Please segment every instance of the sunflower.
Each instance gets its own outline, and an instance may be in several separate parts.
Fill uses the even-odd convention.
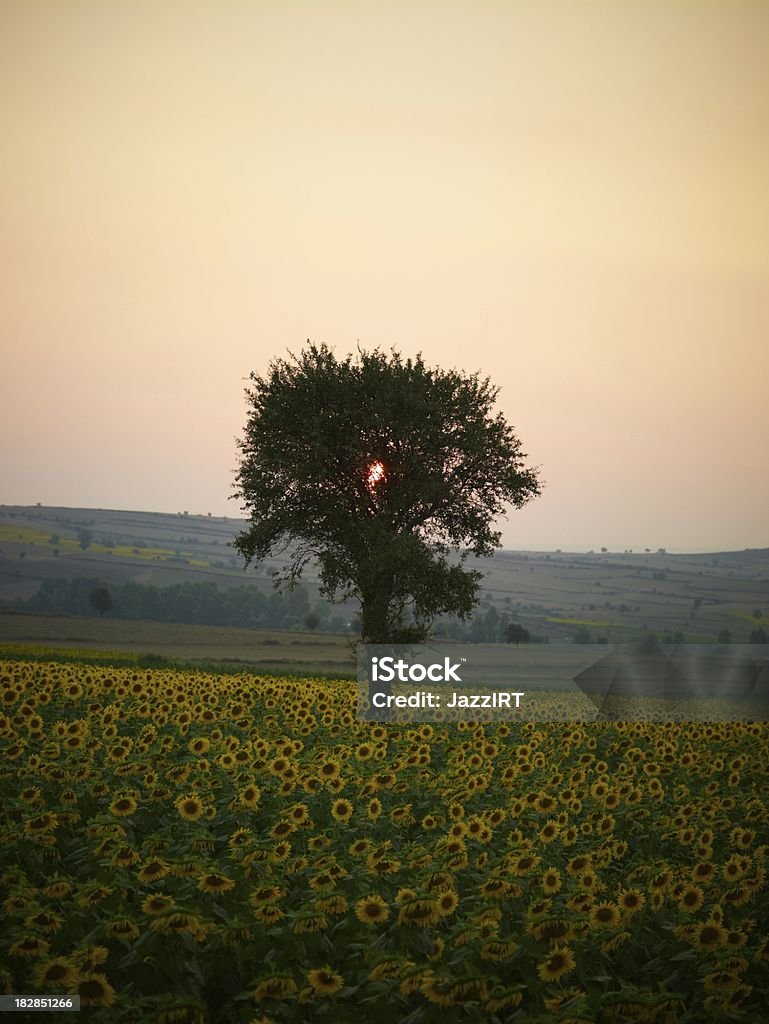
[[[141,904],[141,908],[143,912],[149,915],[154,915],[163,913],[172,909],[174,905],[173,897],[158,894],[146,897]]]
[[[109,938],[114,938],[132,941],[137,938],[141,933],[139,927],[133,922],[128,919],[118,919],[108,923],[105,928],[105,935]]]
[[[277,902],[283,894],[283,890],[278,885],[267,885],[253,891],[249,897],[249,902],[254,908]]]
[[[481,948],[480,955],[481,959],[496,962],[500,962],[510,958],[519,950],[519,945],[513,941],[501,941],[492,939],[485,942]]]
[[[419,927],[427,927],[435,923],[439,916],[436,900],[417,897],[409,899],[402,904],[398,916],[398,923]]]
[[[279,842],[271,849],[269,856],[269,860],[274,863],[280,863],[287,860],[292,850],[291,844],[286,840]]]
[[[350,820],[353,810],[352,804],[348,800],[342,799],[338,799],[332,804],[331,813],[333,818],[339,822],[346,822]]]
[[[458,897],[455,891],[451,890],[444,890],[439,893],[436,902],[436,912],[439,917],[445,917],[451,915],[457,908],[459,901]]]
[[[746,885],[742,884],[727,889],[723,892],[721,897],[722,901],[732,906],[737,907],[742,906],[750,900],[751,891]]]
[[[732,845],[744,850],[749,848],[756,838],[756,834],[754,830],[737,827],[732,830],[730,837]]]
[[[518,1007],[521,1003],[523,998],[523,994],[518,988],[506,988],[500,985],[496,985],[487,996],[485,1004],[485,1009],[491,1013],[495,1013],[499,1010],[509,1007]]]
[[[311,877],[308,883],[311,889],[320,890],[333,888],[336,884],[336,876],[329,871],[325,871]]]
[[[214,872],[202,874],[198,882],[197,887],[201,892],[225,892],[231,889],[235,886],[235,882],[231,879],[221,874]]]
[[[663,893],[658,891],[651,892],[650,901],[650,905],[653,910],[660,910],[664,905],[665,901],[665,897]]]
[[[739,985],[741,980],[739,975],[731,971],[720,969],[711,972],[703,977],[703,987],[708,991],[731,990],[736,989]]]
[[[527,929],[536,939],[544,939],[549,942],[567,942],[573,935],[574,930],[567,918],[559,918],[559,916],[550,916],[539,921],[532,922]]]
[[[262,923],[269,925],[275,924],[285,917],[285,913],[280,907],[273,905],[267,905],[253,908],[253,914],[256,920]]]
[[[315,933],[326,931],[330,925],[327,917],[324,913],[312,911],[314,912],[302,914],[296,918],[291,930],[294,934]]]
[[[604,888],[597,874],[593,870],[588,870],[579,876],[579,886],[581,890],[587,893],[595,893],[600,889]]]
[[[355,912],[357,919],[366,925],[372,926],[384,922],[389,916],[390,911],[382,897],[376,894],[372,894],[357,901],[355,905]]]
[[[290,820],[280,820],[270,830],[270,836],[275,839],[281,839],[291,834],[296,831],[296,827]]]
[[[651,891],[663,894],[669,890],[673,880],[673,876],[671,871],[666,868],[654,875],[650,881],[649,886]]]
[[[32,898],[25,893],[18,893],[11,896],[3,902],[3,907],[7,914],[12,915],[19,915],[32,908],[36,905]]]
[[[195,1002],[191,1002],[185,1001],[175,1001],[173,1005],[161,1011],[155,1019],[155,1024],[205,1024],[206,1017],[202,1006]]]
[[[690,885],[683,888],[677,898],[679,908],[686,913],[694,913],[702,907],[704,900],[704,895],[700,887]]]
[[[117,867],[131,867],[139,861],[140,857],[139,853],[129,846],[124,845],[119,847],[114,853],[111,859],[111,865]]]
[[[378,981],[395,978],[399,977],[404,968],[410,968],[414,966],[413,962],[409,961],[402,961],[398,959],[390,958],[380,961],[371,969],[368,976],[370,981]]]
[[[24,827],[25,834],[30,835],[35,835],[45,833],[53,830],[59,825],[59,819],[57,815],[47,811],[40,815],[26,821]]]
[[[41,911],[26,918],[25,923],[30,929],[37,929],[51,933],[59,931],[64,923],[64,919],[61,915],[44,911]]]
[[[70,961],[62,956],[41,963],[37,968],[34,974],[34,981],[36,986],[55,989],[61,992],[65,991],[74,984],[78,976],[78,972]]]
[[[711,918],[707,921],[695,927],[693,934],[693,938],[695,945],[702,949],[711,950],[723,945],[728,941],[728,932],[723,928],[719,922]]]
[[[621,918],[620,912],[615,904],[609,903],[602,903],[594,906],[591,911],[589,919],[591,927],[600,928],[615,928],[620,924]]]
[[[558,892],[562,888],[562,883],[560,873],[556,868],[549,868],[543,874],[541,883],[543,891],[546,895],[552,895]]]
[[[51,899],[60,899],[70,894],[73,888],[71,883],[63,879],[56,879],[43,890],[44,895]]]
[[[100,973],[87,973],[81,975],[74,990],[73,994],[79,995],[82,1006],[92,1004],[102,1006],[110,1006],[115,1000],[115,991],[108,981],[105,975]]]
[[[238,804],[242,807],[249,809],[255,809],[258,805],[261,795],[261,790],[255,784],[249,784],[240,790],[237,797]]]
[[[434,980],[432,972],[429,968],[426,970],[419,965],[404,972],[403,979],[398,987],[398,991],[403,995],[409,995],[419,991],[422,986]]]
[[[295,825],[302,825],[309,821],[309,809],[305,803],[296,803],[285,812],[285,816]]]
[[[166,877],[170,871],[169,865],[165,862],[156,858],[142,866],[137,875],[138,879],[143,882],[148,882],[157,880]]]
[[[495,900],[503,900],[510,894],[511,884],[504,879],[492,876],[482,883],[480,887],[481,894],[488,899]]]
[[[175,802],[175,806],[178,812],[183,819],[189,821],[193,821],[197,820],[203,815],[204,809],[203,802],[194,794],[187,794],[189,795],[179,797]]]
[[[257,1003],[268,999],[280,1000],[295,995],[299,989],[291,975],[283,974],[262,979],[257,985],[251,996]]]
[[[538,866],[541,859],[533,854],[524,854],[516,859],[510,867],[511,873],[518,875],[523,875],[532,873]]]
[[[204,924],[196,915],[172,909],[170,912],[155,916],[151,922],[150,926],[152,930],[167,935],[186,933],[198,938],[206,933]]]
[[[635,888],[625,889],[620,891],[617,901],[620,909],[629,914],[631,914],[641,910],[645,902],[645,896],[639,889]]]
[[[12,945],[9,950],[10,955],[26,958],[35,958],[45,956],[51,946],[46,940],[33,936],[26,936]]]
[[[722,868],[722,875],[725,880],[729,882],[735,881],[743,877],[749,869],[750,865],[750,859],[735,853],[725,862]]]
[[[447,1008],[456,1005],[456,999],[454,994],[451,990],[452,982],[448,979],[442,979],[430,978],[424,981],[420,987],[421,994],[432,1004],[440,1007]]]
[[[574,970],[576,964],[573,953],[568,946],[554,948],[550,953],[547,959],[538,966],[537,973],[540,979],[544,982],[555,981]]]
[[[318,771],[318,776],[321,781],[328,782],[338,777],[340,773],[339,764],[335,761],[330,760],[322,763]]]
[[[78,950],[70,958],[81,973],[88,973],[93,971],[96,967],[101,966],[106,962],[109,956],[109,951],[106,947],[99,945],[93,946],[86,946]]]
[[[370,852],[372,844],[369,839],[358,839],[349,846],[348,851],[351,856],[358,857],[362,856]]]
[[[344,914],[348,909],[348,903],[346,897],[340,894],[336,894],[320,897],[315,902],[315,907],[319,913],[329,913],[335,915]]]
[[[375,820],[381,815],[383,808],[381,801],[377,797],[370,799],[367,809],[367,814],[370,819]]]
[[[245,828],[239,828],[228,838],[228,844],[232,850],[244,847],[249,845],[252,839],[252,836],[249,830]]]
[[[124,738],[126,745],[122,744],[117,744],[108,750],[106,756],[109,761],[117,762],[125,760],[128,756],[130,752],[130,747],[126,738]],[[79,737],[73,737],[70,739],[79,741]]]
[[[376,877],[397,873],[401,867],[401,861],[397,858],[385,856],[373,862],[368,857],[367,862],[370,873]]]
[[[341,975],[333,971],[330,967],[312,969],[307,974],[307,979],[315,994],[322,995],[331,995],[339,991],[344,985],[344,980]]]
[[[565,867],[568,874],[574,877],[578,877],[589,871],[592,865],[591,858],[586,855],[578,855],[570,860]]]
[[[546,844],[554,841],[557,837],[560,831],[558,822],[554,820],[549,820],[539,832],[539,838],[542,843]]]

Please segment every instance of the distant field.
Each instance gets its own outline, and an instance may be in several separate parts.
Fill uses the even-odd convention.
[[[301,674],[355,674],[355,664],[346,637],[333,635],[147,622],[118,621],[57,616],[37,616],[0,613],[0,645],[20,645],[100,651],[157,654],[171,660],[238,664],[259,669]]]
[[[736,642],[747,642],[752,629],[769,626],[769,548],[712,554],[668,554],[661,549],[630,552],[525,552],[504,550],[475,564],[483,573],[480,614],[493,608],[539,635],[558,641],[570,639],[581,626],[613,643],[631,639],[648,629],[660,635],[680,631],[689,642],[709,642],[727,628]],[[131,581],[162,587],[178,583],[212,582],[222,589],[250,584],[266,594],[272,590],[271,574],[285,565],[285,558],[271,558],[266,565],[245,571],[231,544],[245,523],[237,517],[68,508],[0,506],[0,601],[24,600],[36,592],[44,579],[93,577],[115,586]],[[313,602],[317,596],[317,578],[310,566],[304,578]],[[92,534],[90,546],[82,551],[77,537],[84,528]]]

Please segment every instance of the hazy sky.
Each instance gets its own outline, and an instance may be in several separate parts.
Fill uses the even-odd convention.
[[[229,496],[245,414],[244,377],[310,338],[345,354],[357,344],[423,352],[427,362],[487,374],[501,387],[500,404],[547,483],[544,496],[503,524],[505,546],[707,549],[769,546],[769,2],[732,0],[568,2],[207,0],[0,0],[0,337],[2,341],[0,502],[239,514]]]

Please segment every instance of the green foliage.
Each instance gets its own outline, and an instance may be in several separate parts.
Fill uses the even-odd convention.
[[[293,586],[310,559],[317,559],[324,596],[360,599],[363,640],[370,642],[402,642],[426,638],[430,622],[442,612],[466,617],[476,604],[480,572],[462,568],[468,552],[487,557],[501,543],[491,525],[511,504],[518,509],[541,491],[536,471],[525,467],[521,444],[500,413],[491,413],[497,392],[488,379],[427,367],[421,357],[404,360],[399,353],[362,352],[339,361],[327,346],[310,345],[297,356],[273,362],[264,378],[253,373],[246,393],[249,406],[235,493],[250,516],[250,525],[234,543],[247,562],[259,562],[292,544],[290,564],[282,581]],[[451,552],[459,552],[459,561],[448,561]]]
[[[93,589],[89,595],[89,602],[94,609],[98,612],[102,619],[104,614],[112,608],[113,603],[112,596],[108,587],[104,586],[100,586]]]
[[[129,581],[111,588],[113,618],[121,619],[187,623],[197,625],[290,629],[300,626],[305,615],[310,612],[309,597],[305,589],[300,586],[289,595],[273,594],[265,595],[253,585],[222,589],[212,582],[174,584],[163,588]],[[99,579],[77,578],[70,580],[59,578],[42,582],[37,593],[29,598],[15,601],[10,607],[20,611],[90,616],[95,607],[91,599],[92,592],[107,586]],[[329,620],[319,612],[320,629],[341,632],[342,625],[339,619]]]
[[[518,623],[510,623],[505,632],[505,641],[508,643],[514,643],[517,645],[522,642],[529,642],[531,638],[529,630]]]

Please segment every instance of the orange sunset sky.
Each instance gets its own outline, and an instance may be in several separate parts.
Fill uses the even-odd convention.
[[[499,403],[546,482],[545,495],[502,525],[507,547],[709,550],[769,546],[769,2],[753,2],[577,2],[208,0],[0,0],[0,337],[2,341],[0,502],[239,514],[229,496],[245,414],[244,377],[310,338],[345,354],[359,344],[423,353],[429,363],[488,374],[501,389]]]

